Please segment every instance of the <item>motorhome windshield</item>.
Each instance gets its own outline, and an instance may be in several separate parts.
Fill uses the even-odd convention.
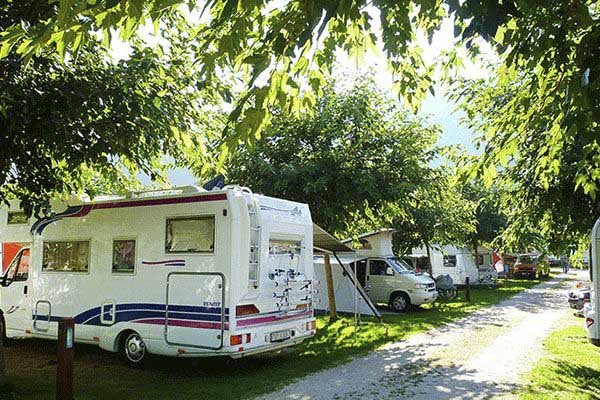
[[[413,273],[410,269],[409,265],[403,260],[397,257],[389,257],[391,258],[387,258],[388,263],[399,273],[402,274],[406,274]]]

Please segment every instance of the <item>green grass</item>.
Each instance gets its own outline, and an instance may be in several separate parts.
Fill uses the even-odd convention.
[[[497,289],[478,288],[472,289],[471,302],[466,304],[463,291],[457,300],[418,308],[406,314],[384,315],[385,327],[371,319],[364,319],[356,330],[351,319],[343,318],[332,324],[327,324],[327,317],[319,317],[317,337],[280,352],[236,360],[213,358],[193,360],[186,359],[156,358],[144,371],[129,368],[118,362],[115,356],[92,346],[76,346],[75,389],[77,399],[132,399],[149,398],[178,400],[205,398],[238,399],[249,398],[272,391],[308,374],[343,363],[354,356],[365,354],[386,343],[401,340],[409,336],[458,319],[475,310],[498,303],[538,283],[524,280],[503,280]],[[55,343],[42,341],[22,341],[7,350],[7,375],[17,390],[17,399],[54,399],[54,378],[55,368],[51,363],[54,358]]]
[[[524,391],[520,393],[520,398],[525,400],[534,399],[538,400],[551,399],[586,400],[600,399],[600,348],[589,343],[581,319],[576,319],[573,325],[563,328],[552,333],[543,342],[547,354],[534,365],[529,377],[529,383]]]

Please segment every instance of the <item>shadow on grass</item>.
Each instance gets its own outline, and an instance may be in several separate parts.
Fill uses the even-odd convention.
[[[343,318],[332,324],[327,324],[327,317],[319,317],[317,336],[301,344],[281,351],[234,360],[226,358],[180,359],[161,357],[153,358],[143,370],[126,367],[114,354],[105,352],[94,346],[77,345],[75,354],[75,389],[78,399],[111,399],[168,398],[187,399],[209,397],[232,399],[250,398],[279,388],[308,374],[346,362],[355,356],[363,355],[386,343],[401,340],[412,334],[454,322],[478,309],[495,304],[535,285],[538,282],[510,280],[503,283],[496,289],[474,288],[471,295],[472,301],[467,304],[461,296],[456,300],[417,308],[407,314],[384,315],[385,326],[370,318],[363,318],[360,326],[355,327],[352,320]],[[15,385],[18,399],[54,399],[54,384],[56,343],[52,341],[23,340],[6,349],[8,378]]]
[[[573,321],[571,325],[550,334],[544,341],[544,346],[549,354],[537,362],[530,374],[530,383],[519,396],[524,399],[560,399],[585,400],[600,399],[600,348],[591,345],[587,340],[585,331],[581,324]]]

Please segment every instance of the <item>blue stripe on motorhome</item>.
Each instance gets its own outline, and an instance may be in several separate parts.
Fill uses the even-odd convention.
[[[57,221],[61,220],[63,217],[67,217],[78,213],[83,209],[83,205],[78,206],[70,206],[64,211],[60,213],[55,214],[52,218],[43,218],[36,221],[32,226],[30,230],[30,234],[41,234],[44,229],[50,224]]]
[[[164,317],[166,312],[166,308],[165,304],[151,303],[124,303],[116,305],[116,322],[120,322],[129,321],[134,319],[147,318]],[[217,307],[209,307],[186,305],[169,305],[169,317],[203,321],[220,321],[221,313],[221,308]],[[95,307],[79,314],[74,317],[74,323],[82,325],[101,325],[100,318],[101,307]],[[112,318],[110,314],[113,305],[109,304],[104,307],[104,315],[106,321]],[[50,322],[56,322],[64,317],[52,316]],[[45,321],[48,317],[43,315],[38,315],[38,320]],[[225,308],[225,321],[229,320],[228,315],[229,309]]]
[[[165,311],[139,310],[129,310],[127,311],[117,311],[115,318],[115,323],[120,322],[125,322],[137,319],[156,318],[165,318]],[[221,315],[196,314],[182,313],[169,312],[169,318],[193,320],[198,321],[217,322],[221,320]],[[85,322],[84,325],[101,325],[100,316],[99,315]],[[112,317],[109,312],[105,312],[104,317],[105,321],[109,321]],[[225,321],[228,321],[228,317],[225,317]]]

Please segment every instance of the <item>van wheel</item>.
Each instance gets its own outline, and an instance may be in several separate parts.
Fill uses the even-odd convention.
[[[398,293],[393,295],[391,300],[390,305],[395,311],[400,312],[404,312],[409,310],[411,306],[411,302],[409,297],[407,294],[403,293]]]
[[[127,333],[122,343],[121,351],[126,361],[132,366],[141,366],[147,358],[148,354],[146,346],[142,338],[136,331],[131,331]]]

